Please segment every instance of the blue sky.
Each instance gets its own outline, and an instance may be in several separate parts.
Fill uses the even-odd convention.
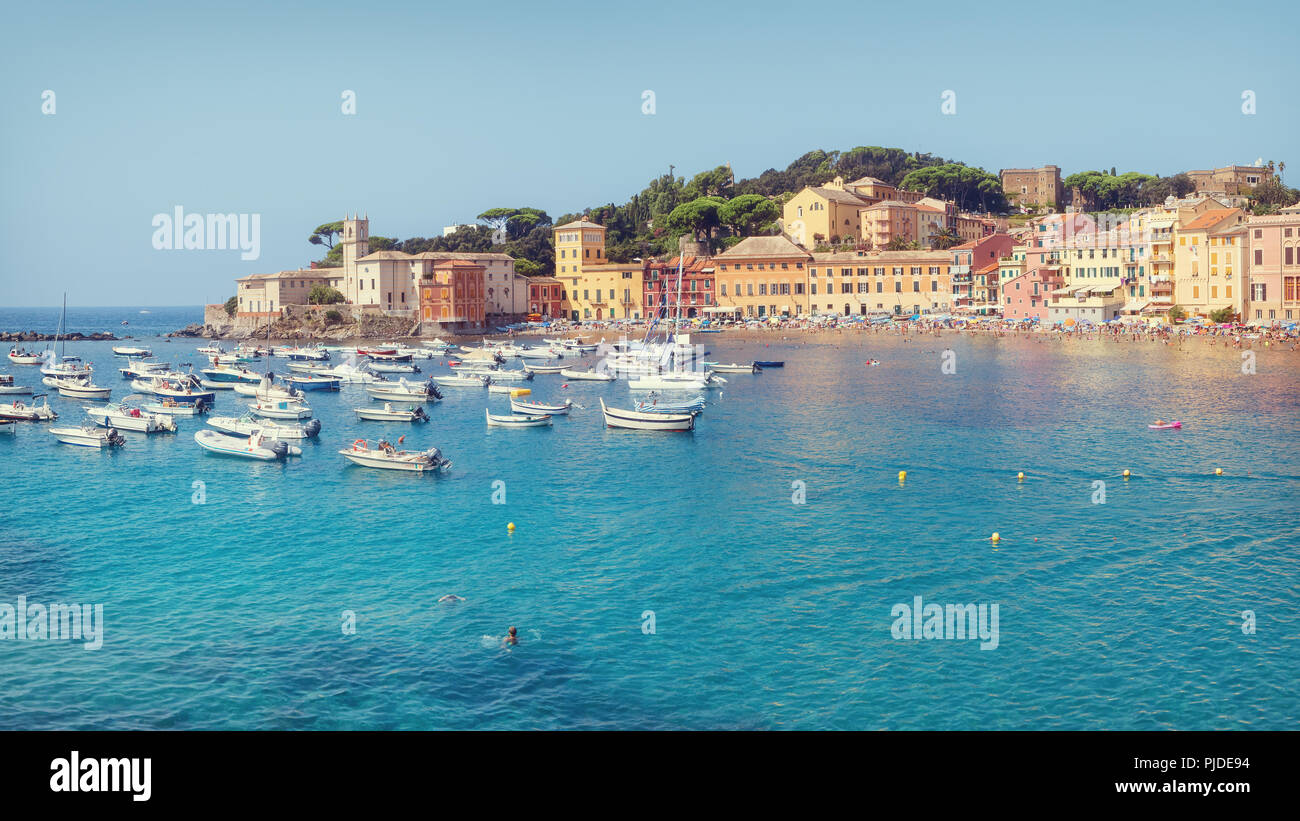
[[[684,176],[730,161],[741,178],[784,165],[808,150],[880,145],[930,152],[990,169],[1056,163],[1067,173],[1102,167],[1164,174],[1262,158],[1291,161],[1287,182],[1300,184],[1300,13],[1293,2],[1246,4],[1145,2],[1111,6],[1049,3],[676,2],[634,3],[251,3],[229,0],[217,4],[32,2],[7,8],[0,69],[0,306],[56,305],[65,289],[74,305],[178,305],[222,301],[233,293],[233,277],[304,265],[320,254],[305,241],[313,226],[355,210],[369,212],[374,235],[432,236],[493,206],[539,206],[555,216],[605,202],[622,202],[671,165]],[[155,251],[151,219],[180,205],[188,212],[261,214],[261,258],[244,262],[237,251]],[[940,113],[941,94],[956,91],[956,115]],[[356,92],[356,115],[342,115],[342,91]],[[642,115],[642,91],[656,92],[656,114]],[[1257,114],[1243,116],[1241,94],[1255,91]],[[55,114],[42,114],[42,91],[55,91]]]

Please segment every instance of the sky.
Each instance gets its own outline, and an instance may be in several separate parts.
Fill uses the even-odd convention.
[[[1097,168],[1164,174],[1269,159],[1293,162],[1287,183],[1300,181],[1300,6],[1291,0],[1262,3],[1029,3],[717,2],[370,2],[70,3],[5,3],[5,46],[0,56],[0,306],[82,305],[193,305],[225,301],[239,276],[307,266],[322,250],[305,241],[315,226],[357,211],[369,215],[372,235],[426,238],[497,206],[532,206],[556,216],[627,199],[671,166],[685,177],[730,161],[739,179],[784,166],[809,150],[878,145],[936,154],[991,170],[1055,163],[1067,174]],[[256,214],[261,243],[256,260],[235,250],[155,249],[156,214]],[[945,91],[955,92],[956,113],[942,112]],[[1255,114],[1242,112],[1246,91],[1253,92]],[[347,91],[355,94],[355,113],[343,113]],[[654,92],[654,113],[644,113],[646,90]]]

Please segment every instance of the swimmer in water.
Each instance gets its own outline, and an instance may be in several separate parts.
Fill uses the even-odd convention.
[[[1154,424],[1158,426],[1164,425],[1167,423],[1162,419],[1158,419],[1156,420],[1155,420]]]
[[[503,639],[503,645],[508,646],[518,645],[517,631],[515,626],[511,626],[508,630],[507,634]]]
[[[465,599],[455,594],[446,594],[437,601],[440,603],[454,603],[464,601]]]

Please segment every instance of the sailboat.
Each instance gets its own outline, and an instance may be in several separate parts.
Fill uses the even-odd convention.
[[[66,323],[66,292],[63,299],[63,308],[56,337],[55,344],[60,346],[60,353],[56,356],[52,347],[44,353],[45,364],[41,366],[40,372],[47,377],[62,378],[70,378],[89,377],[92,370],[91,366],[79,364],[81,360],[77,356],[70,357],[66,356],[66,339],[64,335]]]

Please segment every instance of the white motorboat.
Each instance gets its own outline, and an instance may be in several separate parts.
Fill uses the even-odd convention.
[[[422,407],[416,405],[403,408],[395,408],[391,402],[385,402],[383,408],[354,408],[360,420],[379,421],[420,422],[429,421],[429,417]]]
[[[215,382],[205,379],[199,379],[200,386],[208,390],[216,391],[217,390],[232,390],[237,383],[229,382]]]
[[[436,376],[432,377],[434,382],[440,386],[451,387],[472,387],[483,388],[489,384],[489,378],[485,376],[480,376],[472,375],[468,376],[458,375],[450,376]]]
[[[111,395],[111,388],[95,385],[87,378],[81,379],[59,379],[55,381],[59,394],[68,398],[94,400],[108,400]]]
[[[367,384],[388,381],[384,378],[372,371],[367,363],[358,364],[342,363],[333,367],[316,372],[320,375],[333,377],[338,379],[345,384]]]
[[[142,408],[127,404],[132,399],[142,398],[132,396],[118,404],[101,407],[84,407],[87,414],[98,426],[145,433],[173,432],[177,430],[176,422],[170,415],[151,413]]]
[[[225,383],[241,383],[258,384],[263,378],[264,374],[252,370],[242,365],[224,364],[218,358],[211,367],[201,369],[201,372],[207,381]]]
[[[157,400],[151,403],[145,403],[142,407],[147,412],[172,416],[197,416],[205,414],[210,408],[209,404],[201,400],[193,402],[179,402],[173,399],[168,398]]]
[[[258,430],[269,438],[284,440],[297,439],[305,439],[317,436],[321,428],[321,421],[313,419],[303,424],[282,424],[270,419],[257,418],[250,413],[239,417],[228,416],[212,417],[207,420],[208,425],[224,433],[247,436]]]
[[[0,374],[0,394],[19,395],[31,395],[32,389],[28,387],[15,384],[15,379],[12,375],[6,374]]]
[[[47,394],[37,394],[32,397],[32,404],[28,404],[16,399],[10,404],[0,404],[0,419],[6,419],[18,421],[51,421],[58,418],[58,414],[49,407]],[[33,403],[38,399],[42,400],[41,406]]]
[[[191,374],[177,373],[170,373],[164,376],[157,375],[141,380],[134,380],[131,385],[137,392],[150,393],[160,399],[173,399],[178,402],[189,403],[201,400],[210,406],[215,403],[215,391],[203,388],[199,379]]]
[[[211,344],[196,349],[196,353],[204,354],[213,357],[221,357],[226,353],[220,345]]]
[[[487,377],[494,383],[530,381],[534,378],[533,373],[522,370],[517,370],[503,369],[480,372]]]
[[[369,366],[372,370],[378,373],[398,373],[409,374],[420,373],[420,367],[409,363],[380,361],[376,360],[371,362]]]
[[[676,414],[666,413],[651,413],[629,410],[608,408],[601,397],[600,402],[605,422],[607,427],[651,431],[693,431],[695,424],[695,414],[691,413]]]
[[[404,378],[396,382],[373,383],[364,388],[372,399],[381,400],[413,401],[420,402],[436,402],[444,397],[433,381],[417,384],[408,383]]]
[[[235,383],[234,388],[235,393],[263,400],[272,400],[281,399],[300,400],[304,397],[301,392],[291,387],[276,386],[273,381],[273,375],[269,373],[264,375],[260,382],[255,385],[244,383]]]
[[[515,428],[549,426],[552,424],[552,418],[549,414],[533,415],[494,415],[485,409],[486,422],[488,427],[502,427]]]
[[[444,471],[450,468],[452,463],[442,455],[438,448],[433,448],[423,451],[413,451],[397,450],[388,442],[380,440],[374,448],[370,447],[365,439],[357,439],[350,448],[338,451],[341,455],[358,465],[366,467],[414,472],[433,472]]]
[[[114,354],[127,357],[145,357],[152,356],[152,352],[148,348],[131,346],[113,346],[112,350]]]
[[[127,365],[118,369],[124,379],[141,379],[166,373],[170,370],[170,363],[153,361],[135,360]]]
[[[68,360],[61,362],[50,361],[40,367],[40,372],[45,376],[57,379],[74,379],[84,377],[89,378],[93,370],[91,366],[79,364],[77,360]]]
[[[551,404],[520,399],[512,396],[510,400],[511,410],[518,414],[531,415],[567,415],[572,407],[572,402],[566,400],[561,404]]]
[[[722,373],[756,373],[761,369],[753,363],[746,364],[738,364],[734,363],[728,364],[715,363],[707,366],[710,371]]]
[[[59,441],[66,444],[99,448],[114,447],[119,447],[125,444],[125,439],[116,429],[111,427],[103,430],[88,424],[81,427],[52,427],[48,430]]]
[[[267,437],[258,429],[246,436],[231,436],[207,429],[197,431],[194,435],[196,443],[206,450],[216,453],[266,461],[284,460],[288,455],[300,456],[302,452],[300,448],[288,444],[280,440]]]
[[[314,374],[319,374],[331,370],[331,366],[322,362],[316,361],[292,361],[285,364],[289,370],[297,373]]]
[[[685,372],[675,372],[642,376],[629,380],[628,384],[630,389],[634,390],[681,391],[691,391],[696,392],[709,388],[718,388],[725,380],[707,373]]]
[[[559,372],[564,377],[572,380],[585,381],[600,381],[609,382],[615,380],[615,376],[610,373],[598,372],[594,368],[586,371],[581,371],[565,368]]]
[[[562,365],[542,365],[529,362],[524,364],[524,370],[536,374],[561,374],[566,368]]]
[[[274,419],[288,419],[299,420],[311,418],[313,411],[309,406],[297,400],[291,399],[259,399],[249,406],[249,411],[256,416]]]
[[[306,391],[340,391],[341,380],[335,377],[326,376],[317,374],[293,374],[283,378],[285,383],[293,390]]]
[[[561,358],[560,352],[547,348],[529,348],[521,350],[519,357],[526,359],[556,359]]]
[[[11,363],[17,365],[39,365],[44,361],[44,357],[40,354],[15,347],[8,352],[8,358]]]

